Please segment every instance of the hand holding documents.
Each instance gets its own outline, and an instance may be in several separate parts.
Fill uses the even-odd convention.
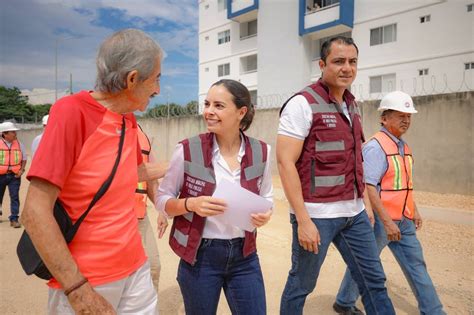
[[[239,185],[237,185],[223,178],[217,185],[215,192],[214,192],[213,197],[220,198],[226,200],[227,206],[227,210],[222,214],[216,215],[215,218],[221,220],[223,223],[233,225],[247,231],[253,231],[255,228],[252,223],[251,218],[251,213],[262,213],[268,211],[273,205],[273,203],[262,197],[247,190]]]

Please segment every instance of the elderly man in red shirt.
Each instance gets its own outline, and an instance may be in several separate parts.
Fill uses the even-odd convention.
[[[53,105],[50,112],[49,125],[46,129],[40,146],[34,157],[28,178],[31,182],[24,211],[21,219],[36,248],[54,278],[48,282],[49,290],[48,313],[53,314],[109,314],[120,313],[153,314],[158,313],[156,292],[153,288],[149,264],[142,245],[134,209],[134,195],[137,181],[150,180],[163,176],[164,167],[143,163],[137,136],[137,125],[133,112],[137,110],[144,111],[152,97],[159,93],[160,85],[162,50],[156,42],[142,31],[127,29],[115,33],[102,43],[97,58],[97,78],[95,91],[84,91],[63,98]],[[53,216],[53,206],[58,198],[74,223],[87,208],[96,192],[110,173],[117,156],[117,147],[124,127],[125,134],[121,158],[110,187],[85,218],[71,243],[66,243]]]

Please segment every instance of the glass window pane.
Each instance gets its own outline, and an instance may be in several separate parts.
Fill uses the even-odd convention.
[[[383,42],[385,43],[392,42],[394,41],[393,26],[394,25],[383,26]]]
[[[382,76],[382,91],[385,92],[390,92],[396,90],[396,79],[395,74],[388,74]]]
[[[381,29],[383,28],[374,28],[376,29],[372,29],[370,35],[370,45],[372,46],[377,45],[382,43],[382,34]]]
[[[254,91],[250,91],[250,95],[252,104],[255,106],[256,106],[257,98],[257,90],[252,90]]]
[[[255,21],[250,21],[248,24],[248,33],[249,37],[251,35],[256,35],[257,33],[257,20],[253,20]]]
[[[382,78],[381,76],[377,76],[375,77],[370,77],[370,93],[380,93],[382,90]]]
[[[227,9],[227,0],[218,0],[218,12],[220,12],[226,9]]]
[[[247,71],[253,71],[257,70],[257,55],[247,56]]]

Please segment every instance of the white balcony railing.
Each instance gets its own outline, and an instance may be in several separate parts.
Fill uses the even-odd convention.
[[[340,13],[339,4],[335,4],[335,5],[321,9],[317,11],[305,15],[304,20],[304,26],[306,30],[310,28],[319,26],[340,19]]]
[[[232,13],[235,13],[241,10],[245,9],[254,5],[254,0],[233,0],[232,3]]]

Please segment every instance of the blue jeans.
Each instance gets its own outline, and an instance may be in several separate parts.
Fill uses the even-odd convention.
[[[9,221],[18,221],[19,215],[19,209],[20,205],[19,198],[19,192],[21,181],[21,177],[17,178],[14,173],[8,173],[0,176],[0,206],[2,203],[6,187],[8,187],[10,197],[11,205],[11,213],[9,217]]]
[[[177,279],[181,290],[187,315],[197,314],[201,315],[216,314],[221,291],[223,289],[232,314],[266,314],[266,302],[263,278],[257,252],[243,258],[243,237],[230,240],[203,239],[197,255],[197,262],[193,266],[182,260],[179,264]]]
[[[433,315],[446,314],[439,299],[427,270],[423,256],[421,244],[416,236],[416,229],[415,225],[411,220],[404,218],[400,221],[394,221],[397,223],[401,233],[401,241],[389,241],[382,223],[376,214],[374,230],[379,252],[387,245],[391,250],[402,270],[418,302],[418,306],[421,314],[428,314]],[[347,269],[336,299],[337,303],[343,306],[354,306],[359,295],[359,291],[348,270]]]
[[[331,242],[336,246],[354,277],[362,293],[362,298],[367,314],[379,314],[388,315],[395,314],[392,304],[387,294],[387,290],[385,286],[385,275],[379,258],[374,235],[366,211],[362,212],[354,217],[349,217],[329,219],[312,219],[319,231],[321,242],[318,255],[305,250],[299,244],[297,231],[298,225],[294,214],[289,215],[293,230],[292,253],[292,267],[289,273],[286,285],[282,295],[280,310],[280,314],[302,314],[306,296],[314,290],[320,270]]]

